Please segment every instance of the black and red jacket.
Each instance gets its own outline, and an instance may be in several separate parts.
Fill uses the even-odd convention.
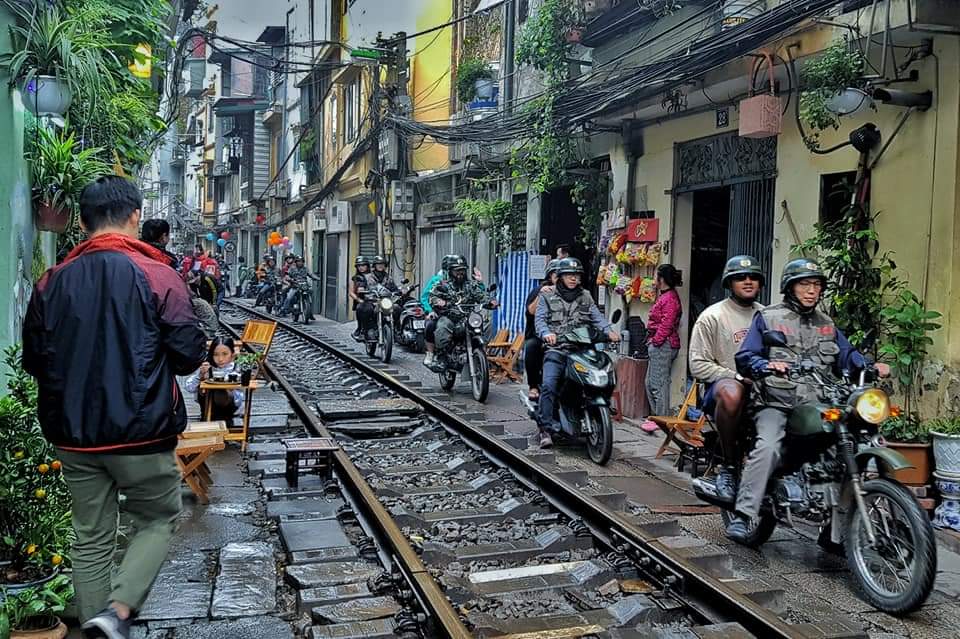
[[[81,452],[146,453],[174,449],[177,437],[187,423],[185,406],[174,375],[186,375],[197,369],[205,357],[205,339],[192,308],[187,286],[157,248],[120,234],[101,234],[77,246],[63,262],[45,273],[35,287],[23,325],[23,366],[39,382],[39,421],[47,439],[60,448]]]

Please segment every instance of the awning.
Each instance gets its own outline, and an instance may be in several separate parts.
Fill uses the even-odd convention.
[[[473,12],[473,14],[481,13],[489,10],[504,3],[506,0],[481,0],[476,8]]]

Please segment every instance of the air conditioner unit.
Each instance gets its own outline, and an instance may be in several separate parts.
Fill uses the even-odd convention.
[[[290,195],[290,180],[278,180],[273,186],[273,197],[280,199],[289,199]]]

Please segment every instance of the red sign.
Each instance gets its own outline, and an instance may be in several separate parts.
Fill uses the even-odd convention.
[[[656,242],[659,238],[659,220],[655,218],[649,218],[645,219],[634,219],[629,221],[627,225],[627,242]]]

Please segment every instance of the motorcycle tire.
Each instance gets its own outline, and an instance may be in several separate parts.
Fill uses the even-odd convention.
[[[599,465],[605,465],[612,457],[614,433],[610,409],[606,406],[592,406],[587,409],[584,417],[592,421],[592,428],[587,437],[587,450],[592,461]]]
[[[291,318],[293,323],[297,323],[299,321],[300,315],[299,311],[295,309],[291,311]]]
[[[442,389],[446,391],[450,391],[455,384],[456,378],[456,373],[453,371],[446,371],[439,373],[440,384]]]
[[[415,353],[425,353],[425,335],[422,333],[417,333],[415,340],[413,349]]]
[[[761,512],[758,522],[742,544],[743,545],[750,548],[757,548],[769,540],[775,530],[777,525],[777,521],[775,516],[768,512]],[[721,510],[721,516],[724,528],[728,527],[732,520],[732,512],[728,510]]]
[[[488,397],[490,380],[489,371],[489,364],[484,351],[479,348],[475,348],[472,354],[474,367],[474,374],[471,385],[473,398],[480,403],[484,403]]]
[[[888,503],[886,512],[895,514],[895,510],[899,510],[902,516],[886,523],[897,525],[894,537],[902,539],[904,534],[909,534],[914,548],[882,548],[879,552],[871,549],[862,524],[862,515],[857,507],[850,511],[844,543],[845,551],[851,574],[864,600],[882,612],[895,616],[903,616],[920,608],[928,598],[934,586],[937,564],[937,549],[932,525],[912,494],[898,482],[887,479],[873,479],[863,483],[865,505],[870,511],[873,497],[885,498]],[[884,588],[869,570],[868,560],[864,555],[865,548],[876,554],[874,561],[886,564],[899,561],[905,556],[912,559],[905,567],[909,574],[909,582],[903,592],[894,592]],[[872,520],[875,534],[882,534],[883,529],[879,518]],[[874,506],[873,510],[879,514],[884,509]],[[891,544],[890,539],[884,539],[885,544]]]
[[[378,345],[377,341],[366,341],[365,346],[366,352],[369,357],[375,357]]]
[[[383,348],[383,356],[382,361],[387,364],[391,361],[394,343],[393,328],[389,323],[385,323],[382,328]]]

